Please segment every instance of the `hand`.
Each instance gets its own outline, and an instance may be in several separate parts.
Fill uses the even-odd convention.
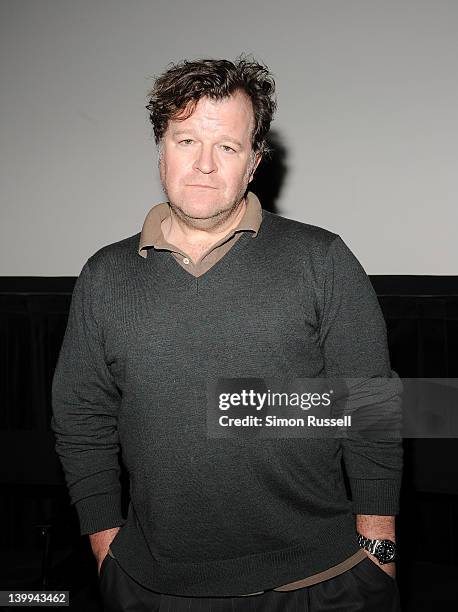
[[[386,573],[394,579],[396,578],[396,565],[395,561],[383,564],[380,564],[377,558],[368,551],[365,549],[363,549],[364,551],[371,560],[373,562],[377,564],[379,568],[386,572]]]
[[[98,575],[100,575],[100,570],[102,563],[104,559],[108,553],[108,549],[111,543],[119,531],[121,527],[116,527],[88,535],[89,537],[92,549],[97,562],[97,567]]]

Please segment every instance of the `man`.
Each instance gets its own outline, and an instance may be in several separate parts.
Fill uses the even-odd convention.
[[[346,437],[319,439],[262,439],[210,436],[206,424],[210,385],[222,379],[361,377],[370,383],[385,378],[393,381],[392,398],[400,392],[390,368],[385,323],[368,277],[340,236],[322,228],[289,220],[263,210],[257,196],[246,190],[266,149],[266,138],[275,109],[274,82],[266,67],[243,57],[234,62],[208,59],[175,64],[156,80],[147,105],[159,150],[159,171],[167,201],[151,208],[140,233],[102,248],[87,260],[75,285],[68,324],[53,382],[53,427],[70,494],[79,516],[82,534],[88,534],[99,570],[102,593],[107,610],[312,610],[399,610],[393,553],[402,464],[401,441]],[[121,515],[118,450],[130,477],[130,501],[127,519]],[[341,469],[343,457],[353,499],[347,497]]]

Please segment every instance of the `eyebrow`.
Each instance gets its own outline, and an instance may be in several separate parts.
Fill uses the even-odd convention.
[[[219,140],[225,141],[229,141],[235,144],[241,148],[244,146],[237,140],[229,136],[225,135],[224,135],[219,138]],[[195,135],[195,133],[190,129],[186,130],[175,130],[171,133],[174,137],[179,136],[184,134]]]

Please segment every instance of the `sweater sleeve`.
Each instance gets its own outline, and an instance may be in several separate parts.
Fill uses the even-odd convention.
[[[105,362],[102,338],[95,316],[89,262],[86,262],[75,284],[65,333],[52,383],[52,413],[51,427],[56,437],[56,450],[62,464],[71,502],[75,507],[79,518],[81,534],[89,534],[124,524],[121,510],[121,487],[119,479],[120,468],[118,459],[119,445],[117,426],[117,413],[120,401],[120,393]]]
[[[392,427],[400,429],[402,384],[397,374],[391,370],[387,341],[386,326],[377,296],[367,275],[358,260],[340,237],[336,236],[329,248],[326,258],[320,337],[327,377],[347,377],[349,411],[361,420],[376,421],[378,416]],[[385,436],[363,435],[348,428],[342,440],[342,454],[352,493],[353,514],[393,515],[398,514],[403,462],[403,448],[400,436],[390,439]]]

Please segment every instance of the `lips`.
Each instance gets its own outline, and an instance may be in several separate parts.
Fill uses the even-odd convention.
[[[209,185],[197,184],[189,184],[191,185],[187,185],[187,186],[200,188],[211,189],[215,189],[217,188]]]

